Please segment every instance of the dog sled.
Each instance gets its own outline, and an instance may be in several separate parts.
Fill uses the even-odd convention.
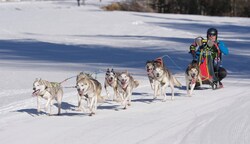
[[[219,62],[217,61],[215,65],[210,52],[205,50],[201,50],[200,53],[201,53],[197,62],[198,62],[200,73],[202,81],[202,84],[206,84],[211,85],[212,89],[214,90],[219,88],[218,85],[219,81],[218,76],[218,70]],[[199,86],[199,84],[197,81],[196,86]]]

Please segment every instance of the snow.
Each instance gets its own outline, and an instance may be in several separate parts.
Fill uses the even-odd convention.
[[[74,144],[83,143],[101,143],[105,144],[112,143],[137,143],[150,144],[154,143],[175,144],[246,144],[250,142],[250,99],[249,94],[250,52],[249,48],[250,42],[250,18],[233,17],[218,17],[172,14],[136,13],[138,12],[104,11],[99,8],[113,0],[102,0],[102,4],[97,0],[87,0],[85,6],[77,7],[76,1],[66,1],[29,1],[0,3],[0,82],[0,135],[1,143],[15,144],[70,143]],[[109,100],[103,103],[99,103],[96,115],[89,117],[86,113],[75,111],[77,104],[77,93],[75,89],[65,88],[75,84],[75,77],[63,83],[64,93],[61,116],[48,116],[43,113],[38,115],[36,111],[36,98],[31,96],[33,81],[37,78],[60,82],[67,78],[75,76],[82,71],[93,73],[103,85],[106,68],[113,68],[118,71],[128,70],[140,83],[139,87],[134,90],[132,98],[132,105],[126,110],[122,110],[120,104]],[[224,56],[223,66],[228,70],[228,75],[223,81],[225,89],[213,90],[207,85],[203,85],[201,90],[195,90],[192,98],[186,95],[185,86],[184,71],[191,58],[188,52],[189,46],[197,36],[205,36],[206,30],[210,27],[216,27],[219,31],[219,39],[224,41],[229,48],[230,56]],[[184,87],[175,89],[175,101],[170,101],[170,88],[167,89],[168,101],[162,102],[162,96],[152,102],[153,94],[145,70],[145,61],[154,59],[163,55],[168,68],[172,71]],[[56,113],[56,106],[53,106],[53,113]],[[106,95],[104,88],[101,95]]]

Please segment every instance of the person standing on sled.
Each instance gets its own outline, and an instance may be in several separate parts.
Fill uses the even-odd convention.
[[[207,68],[212,78],[211,77],[210,83],[215,84],[217,88],[217,81],[219,84],[219,88],[221,88],[223,87],[222,80],[224,78],[227,76],[227,71],[222,66],[222,54],[226,55],[230,54],[229,53],[228,49],[222,41],[217,40],[218,36],[218,32],[217,29],[213,28],[209,28],[207,31],[207,40],[203,39],[202,37],[198,37],[196,38],[194,43],[190,45],[190,52],[188,52],[192,55],[193,59],[192,63],[194,63],[198,62],[200,66],[204,61],[202,58],[206,56]]]

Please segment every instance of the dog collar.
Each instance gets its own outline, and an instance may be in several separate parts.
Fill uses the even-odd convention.
[[[121,86],[123,87],[122,88],[125,92],[127,89],[128,85],[127,83],[126,87]]]
[[[128,83],[125,82],[124,85],[121,81],[117,83],[122,87],[122,88],[125,92],[128,86]]]
[[[194,78],[191,79],[191,84],[192,84],[196,83],[196,79]]]
[[[154,77],[154,74],[151,72],[149,72],[147,73],[149,77]]]
[[[86,94],[82,96],[84,96],[84,97],[88,98],[88,94]]]

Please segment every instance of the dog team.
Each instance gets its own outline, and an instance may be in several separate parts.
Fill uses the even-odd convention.
[[[127,72],[117,72],[112,69],[108,68],[106,72],[104,83],[104,88],[108,96],[101,96],[102,88],[101,83],[94,78],[89,74],[82,72],[77,75],[76,80],[76,87],[78,94],[78,105],[77,110],[80,111],[88,112],[90,116],[95,115],[97,108],[97,102],[104,102],[107,98],[111,99],[110,93],[107,88],[110,87],[113,89],[113,101],[119,102],[124,109],[131,105],[131,99],[133,90],[139,86],[139,82],[132,77],[132,75]],[[181,87],[181,84],[172,74],[166,67],[163,62],[162,58],[158,58],[158,59],[146,62],[146,67],[147,73],[151,87],[154,92],[153,99],[155,99],[159,96],[163,97],[162,101],[166,101],[166,90],[168,86],[170,86],[171,92],[171,99],[174,100],[174,86]],[[37,97],[37,111],[40,112],[41,106],[41,98],[47,100],[47,103],[45,105],[45,110],[50,116],[52,113],[51,109],[53,105],[53,100],[57,100],[58,113],[56,114],[60,115],[61,111],[61,106],[63,94],[63,90],[61,84],[57,82],[51,82],[44,80],[40,79],[36,79],[33,84],[33,91],[32,95]],[[190,64],[187,68],[185,74],[187,95],[191,96],[192,94],[196,83],[203,84],[200,77],[198,65]],[[87,104],[83,105],[83,101]]]

